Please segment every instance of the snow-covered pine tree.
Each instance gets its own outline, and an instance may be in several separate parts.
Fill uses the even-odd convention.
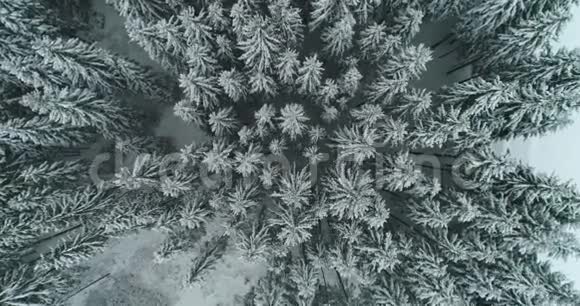
[[[520,1],[483,1],[479,4],[464,4],[459,15],[461,20],[452,34],[445,36],[447,40],[453,38],[461,44],[454,50],[461,50],[466,56],[466,61],[449,71],[453,72],[468,66],[472,66],[476,75],[482,76],[495,73],[505,69],[505,65],[512,65],[535,58],[546,51],[558,36],[563,26],[570,18],[570,10],[572,6],[578,4],[577,0],[548,2],[541,0],[524,3]]]
[[[447,11],[453,16],[459,17],[460,21],[456,25],[455,33],[460,39],[472,44],[478,42],[482,42],[499,34],[504,34],[512,30],[512,27],[517,28],[525,24],[534,23],[534,20],[538,21],[550,15],[570,11],[571,7],[579,2],[576,0],[552,1],[540,0],[534,0],[525,3],[521,1],[494,1],[485,0],[478,3],[458,3],[461,1],[452,1],[448,8],[444,8],[444,1],[436,0],[432,0],[430,5],[431,11],[434,15],[440,17],[442,12]],[[546,34],[550,35],[553,33],[539,33],[536,35],[542,35]]]
[[[549,88],[560,89],[570,89],[574,92],[578,92],[580,85],[580,73],[578,65],[580,57],[580,50],[576,49],[572,50],[560,49],[556,51],[549,49],[542,51],[537,57],[525,58],[499,71],[493,71],[497,74],[505,81],[512,81],[517,80],[524,83],[535,84],[546,84]]]
[[[577,109],[580,93],[576,87],[576,82],[572,76],[565,79],[558,77],[556,82],[566,82],[561,85],[552,83],[546,76],[545,81],[537,81],[536,76],[523,75],[519,78],[515,78],[517,71],[512,72],[507,71],[505,80],[511,80],[504,83],[499,75],[494,78],[486,79],[479,77],[471,79],[465,82],[453,84],[442,89],[435,97],[435,104],[450,105],[460,112],[461,116],[470,121],[471,126],[480,128],[485,127],[489,129],[495,139],[511,139],[519,136],[528,137],[542,134],[559,129],[569,123],[571,112]]]
[[[156,226],[164,212],[159,209],[160,198],[147,199],[139,192],[123,192],[115,186],[96,186],[90,179],[90,161],[85,158],[87,148],[101,138],[111,141],[122,140],[147,134],[142,125],[140,112],[117,97],[121,90],[124,97],[129,92],[150,99],[156,99],[163,95],[151,73],[136,63],[73,37],[77,26],[56,18],[64,2],[34,1],[0,1],[0,89],[0,220],[0,305],[56,305],[74,286],[78,276],[73,268],[102,249],[109,238],[137,228]]]
[[[538,255],[569,256],[579,253],[573,238],[565,229],[578,224],[575,188],[487,153],[495,140],[542,134],[561,125],[577,104],[577,56],[565,50],[555,53],[545,50],[569,16],[569,0],[557,5],[543,1],[347,1],[339,0],[293,1],[206,1],[182,6],[173,13],[160,0],[157,7],[147,7],[134,0],[115,6],[126,19],[130,37],[179,80],[184,95],[175,111],[187,121],[195,123],[214,138],[207,143],[184,149],[185,166],[169,184],[144,169],[156,162],[137,163],[139,171],[127,171],[118,181],[132,187],[144,186],[162,191],[174,185],[167,194],[178,198],[195,188],[202,188],[202,206],[227,222],[225,232],[249,260],[266,260],[271,271],[248,296],[248,305],[515,305],[565,305],[577,301],[578,293]],[[431,92],[414,86],[433,59],[431,48],[413,40],[424,19],[441,19],[460,17],[453,35],[467,49],[462,66],[476,64],[476,77]],[[421,164],[422,152],[434,152],[435,157],[467,159],[459,168],[442,159],[442,166]],[[207,266],[203,256],[191,265],[194,273]],[[445,173],[440,177],[431,177],[429,169]],[[461,184],[448,178],[461,174]],[[182,251],[180,243],[168,244]],[[206,171],[209,175],[204,178],[196,174]]]
[[[489,52],[485,60],[486,64],[491,65],[498,62],[518,62],[523,58],[527,58],[537,55],[537,52],[545,50],[558,36],[566,22],[570,20],[570,11],[566,8],[562,7],[557,10],[541,14],[532,19],[525,19],[510,27],[506,31],[488,40]],[[528,46],[524,49],[520,46]]]

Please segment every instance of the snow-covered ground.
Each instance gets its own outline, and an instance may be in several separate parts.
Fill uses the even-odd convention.
[[[155,263],[154,254],[166,236],[162,233],[153,231],[143,231],[112,242],[106,250],[85,264],[88,268],[81,286],[88,284],[105,276],[96,283],[71,298],[67,303],[72,306],[229,306],[240,305],[240,301],[250,289],[266,272],[265,265],[247,263],[241,260],[239,255],[235,250],[229,249],[224,256],[207,277],[195,287],[186,287],[184,284],[193,259],[199,254],[196,248],[188,252],[170,259],[161,263]],[[209,232],[216,233],[220,229],[210,227]],[[210,239],[207,235],[204,239]]]

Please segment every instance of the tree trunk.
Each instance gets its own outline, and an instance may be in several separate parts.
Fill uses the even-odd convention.
[[[100,277],[86,285],[73,292],[73,293],[67,296],[58,302],[57,305],[59,305],[64,302],[77,295],[91,286],[97,283],[106,278],[110,277],[112,275],[109,273],[106,274]]]
[[[303,242],[300,246],[300,247],[301,254],[306,265],[307,261],[308,263],[306,252],[304,243]]]
[[[453,33],[449,33],[440,40],[435,43],[429,47],[432,49],[435,49],[440,46],[444,44],[448,41],[454,36]]]
[[[344,286],[344,284],[341,276],[339,272],[335,269],[334,269],[337,275],[341,289],[344,295],[347,302],[347,304],[349,300],[348,295]]]
[[[461,46],[458,46],[454,48],[443,54],[437,57],[439,58],[437,59],[441,59],[446,57],[458,50]]]
[[[40,239],[34,242],[32,245],[35,246],[39,245],[39,244],[60,236],[64,235],[72,231],[81,227],[82,227],[82,224],[80,223],[78,224],[68,228],[54,233],[46,237]]]
[[[327,287],[327,283],[324,271],[322,268],[320,268],[322,277],[323,277],[324,287],[324,293],[326,304],[330,303],[329,302],[329,299]]]
[[[459,82],[460,83],[464,83],[472,80],[477,78],[481,76],[480,74],[473,74],[472,76]]]
[[[453,74],[453,73],[462,69],[479,61],[484,58],[481,56],[479,56],[465,63],[461,64],[457,66],[451,70],[447,72],[448,75]]]
[[[409,151],[410,154],[415,155],[430,155],[442,158],[458,158],[459,156],[460,155],[442,154],[434,153],[415,151]]]
[[[418,166],[429,169],[436,170],[441,170],[446,171],[451,173],[453,170],[453,168],[451,167],[436,167],[428,165],[418,165]]]

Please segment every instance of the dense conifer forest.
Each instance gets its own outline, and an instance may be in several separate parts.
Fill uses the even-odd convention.
[[[578,257],[580,246],[573,231],[580,223],[580,194],[577,187],[494,150],[495,142],[549,134],[568,124],[580,101],[580,51],[552,48],[578,0],[136,0],[105,0],[122,18],[130,40],[159,65],[153,69],[98,45],[89,35],[91,7],[78,0],[0,0],[0,305],[59,305],[78,290],[82,263],[104,249],[108,241],[144,229],[162,230],[168,237],[155,254],[155,262],[164,262],[196,248],[199,253],[191,263],[184,285],[189,287],[204,281],[227,251],[235,248],[246,262],[262,263],[269,271],[246,295],[244,305],[268,306],[283,305],[580,305],[580,295],[570,281],[550,267],[550,258]],[[211,137],[179,148],[152,134],[156,105],[172,105],[175,116]],[[443,73],[471,70],[467,78],[433,90],[416,86],[446,44],[460,55],[460,62]],[[449,33],[432,45],[415,39],[426,23],[450,20]],[[220,233],[202,243],[198,240],[211,222],[221,224]],[[131,156],[124,165],[115,164],[114,154]]]

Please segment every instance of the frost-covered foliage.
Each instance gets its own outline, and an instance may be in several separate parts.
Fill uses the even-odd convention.
[[[412,1],[209,1],[173,6],[160,2],[150,8],[137,1],[113,1],[126,20],[130,37],[179,80],[184,98],[176,106],[176,114],[214,137],[210,143],[187,148],[187,165],[177,172],[194,171],[189,175],[175,175],[174,185],[195,187],[200,184],[218,189],[208,202],[216,215],[227,220],[226,230],[245,260],[268,262],[272,272],[257,285],[246,300],[249,305],[454,305],[465,304],[530,305],[571,303],[579,297],[566,280],[551,270],[538,254],[562,257],[579,255],[580,248],[568,229],[579,221],[580,200],[575,188],[490,151],[492,141],[541,134],[562,126],[578,104],[580,79],[578,55],[568,50],[553,52],[547,48],[569,16],[569,3],[496,1],[471,2],[446,0]],[[450,17],[458,20],[450,36],[466,50],[463,65],[474,65],[476,77],[431,92],[413,85],[426,70],[435,50],[413,40],[424,19],[444,19]],[[426,164],[420,158],[432,151],[439,162]],[[149,187],[165,188],[153,178],[144,175]],[[452,180],[429,175],[434,170],[456,178]],[[197,165],[205,175],[195,178]],[[205,265],[198,261],[192,270]]]
[[[191,267],[186,283],[202,281],[232,242],[245,260],[266,262],[271,270],[247,296],[249,305],[560,305],[576,304],[580,296],[565,278],[551,270],[544,257],[579,256],[580,247],[569,229],[579,224],[580,198],[575,187],[490,151],[493,141],[544,134],[562,126],[578,105],[580,77],[577,51],[549,51],[550,43],[557,37],[575,1],[337,0],[240,0],[216,1],[108,0],[126,21],[127,34],[179,83],[182,95],[176,99],[175,114],[213,137],[206,143],[187,146],[168,160],[156,154],[138,156],[132,166],[119,170],[112,185],[115,190],[163,196],[162,204],[118,212],[121,217],[107,221],[104,231],[150,226],[167,228],[170,236],[157,253],[158,261],[199,246],[187,234],[202,227],[210,217],[218,217],[225,231],[202,246]],[[19,84],[32,89],[21,99],[8,99],[16,114],[34,115],[31,121],[5,115],[0,128],[0,135],[11,148],[20,143],[61,145],[81,140],[86,129],[132,130],[118,116],[127,112],[103,106],[115,100],[100,96],[114,93],[118,88],[146,91],[148,78],[114,55],[72,38],[52,38],[56,30],[47,26],[42,36],[19,36],[2,48],[6,85]],[[415,87],[438,50],[415,40],[424,20],[448,19],[457,21],[450,36],[462,51],[462,62],[451,71],[472,65],[475,76],[433,91]],[[78,248],[66,244],[49,254],[65,254],[74,248],[82,258],[88,247],[100,248],[99,231],[85,231],[86,238],[74,238]],[[28,231],[17,231],[1,245],[27,241]],[[39,267],[60,267],[70,262],[66,258],[48,260]],[[29,168],[19,176],[28,181],[42,180],[42,176]],[[111,121],[98,119],[90,112],[107,110]],[[52,219],[57,224],[71,224],[59,214]],[[45,131],[63,129],[62,137]],[[7,34],[20,26],[11,22]],[[34,31],[22,24],[23,33]],[[59,90],[46,90],[56,83]]]
[[[73,17],[61,20],[55,17],[75,9],[76,0],[64,1],[23,1],[1,0],[0,5],[0,276],[0,305],[55,305],[77,286],[78,276],[73,268],[103,249],[107,240],[116,235],[138,228],[155,226],[164,213],[157,207],[161,197],[148,197],[140,191],[123,193],[118,186],[99,186],[91,180],[91,174],[110,175],[110,162],[93,168],[89,157],[96,153],[86,150],[98,142],[110,147],[112,141],[117,141],[117,150],[125,152],[143,150],[146,143],[153,144],[143,125],[141,112],[124,101],[125,97],[134,96],[154,100],[164,95],[148,70],[132,61],[72,36],[75,30],[81,30]]]

